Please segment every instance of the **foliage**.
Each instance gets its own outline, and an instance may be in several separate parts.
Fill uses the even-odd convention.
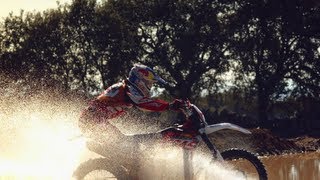
[[[19,15],[9,14],[0,25],[0,74],[7,74],[14,80],[31,89],[41,86],[55,86],[68,91],[72,90],[81,91],[89,95],[95,94],[110,85],[125,78],[133,63],[143,63],[153,67],[171,85],[165,87],[168,92],[178,94],[182,97],[197,99],[205,95],[208,100],[201,99],[197,103],[216,105],[211,103],[219,101],[218,105],[227,104],[232,107],[258,113],[262,124],[268,122],[268,114],[278,101],[306,97],[318,100],[320,92],[320,42],[319,7],[315,2],[307,4],[300,0],[283,1],[267,0],[263,1],[245,0],[145,0],[111,0],[107,1],[85,0],[75,0],[70,4],[59,5],[56,9],[49,9],[44,12],[23,12]]]

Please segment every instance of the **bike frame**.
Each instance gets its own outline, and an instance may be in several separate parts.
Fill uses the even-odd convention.
[[[230,156],[225,156],[225,151],[221,153],[215,146],[208,136],[209,135],[215,132],[226,129],[237,131],[246,134],[251,134],[250,131],[237,125],[229,123],[221,123],[208,125],[203,114],[194,104],[190,104],[190,106],[180,108],[184,113],[192,126],[186,126],[195,128],[190,130],[183,128],[183,123],[179,126],[171,127],[165,129],[154,133],[127,135],[123,134],[119,131],[121,138],[118,143],[111,142],[110,144],[102,144],[98,142],[88,142],[87,145],[88,149],[101,155],[110,163],[108,159],[113,159],[113,152],[115,151],[114,147],[117,149],[121,149],[121,153],[119,154],[121,160],[113,161],[118,167],[125,168],[129,176],[137,177],[136,171],[139,166],[137,163],[141,154],[146,150],[148,150],[148,147],[143,149],[139,148],[139,144],[143,144],[145,143],[152,146],[153,143],[161,142],[168,142],[184,148],[184,166],[185,178],[191,178],[190,174],[192,166],[190,160],[192,157],[189,150],[195,149],[200,140],[204,142],[210,151],[213,157],[212,161],[224,161],[224,157],[228,160]],[[254,165],[258,164],[261,177],[267,177],[265,170],[261,162],[253,162]],[[134,147],[129,149],[128,147]],[[128,143],[133,143],[129,145]]]

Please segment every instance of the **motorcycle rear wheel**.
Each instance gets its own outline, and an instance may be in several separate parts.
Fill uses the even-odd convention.
[[[73,174],[73,178],[78,180],[95,179],[111,179],[115,180],[116,179],[121,180],[125,180],[130,179],[124,167],[118,165],[112,164],[111,164],[107,158],[98,158],[94,159],[91,159],[80,164]]]
[[[240,149],[228,149],[230,150],[223,151],[221,154],[223,158],[227,163],[232,165],[232,168],[238,171],[243,173],[249,180],[251,176],[253,178],[251,179],[267,180],[267,173],[265,167],[262,162],[258,159],[258,157],[250,152]]]

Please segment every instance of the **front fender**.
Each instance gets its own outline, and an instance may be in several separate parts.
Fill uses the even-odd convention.
[[[225,129],[228,129],[237,131],[241,132],[245,134],[250,134],[252,133],[248,130],[237,125],[229,123],[220,123],[216,124],[208,125],[200,130],[200,132],[205,132],[206,134],[210,134],[217,131]]]

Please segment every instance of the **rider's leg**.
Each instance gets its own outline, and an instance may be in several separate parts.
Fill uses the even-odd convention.
[[[88,137],[98,141],[99,142],[105,142],[118,140],[119,138],[123,137],[123,135],[120,130],[109,122],[108,115],[109,114],[111,113],[106,112],[102,112],[95,109],[91,107],[87,107],[81,114],[78,125],[83,134]]]

